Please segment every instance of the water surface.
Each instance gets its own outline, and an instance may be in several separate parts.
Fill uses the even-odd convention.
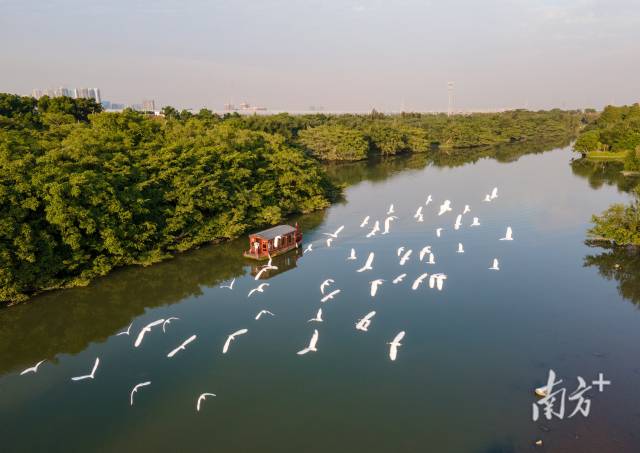
[[[399,451],[486,452],[530,450],[535,439],[544,439],[546,451],[640,451],[640,311],[640,259],[632,252],[592,248],[583,243],[591,215],[613,203],[628,200],[627,185],[615,171],[608,173],[571,160],[575,157],[567,148],[541,153],[542,149],[522,147],[489,151],[477,150],[465,159],[458,151],[439,158],[417,155],[328,167],[333,178],[348,185],[343,200],[327,210],[291,220],[299,222],[314,252],[278,257],[264,293],[247,298],[248,291],[256,286],[255,264],[240,257],[247,239],[204,247],[151,267],[122,269],[83,288],[53,292],[0,312],[0,430],[6,451],[269,451],[278,452]],[[550,367],[557,371],[572,392],[580,375],[590,382],[600,371],[614,383],[602,393],[593,392],[590,417],[534,423],[531,419],[532,388],[543,385]],[[382,220],[391,202],[399,218],[388,234],[366,239],[367,230],[358,227],[364,216]],[[422,272],[443,272],[449,275],[443,291],[410,288],[412,280]],[[135,333],[146,323],[177,315],[164,335],[159,327],[148,334],[139,349],[132,348]],[[321,305],[319,284],[331,277],[342,294]],[[396,362],[389,361],[387,344],[400,329],[407,332]],[[302,356],[294,354],[306,345],[314,328],[320,329],[319,351]],[[102,361],[94,381],[71,382],[70,377],[88,373],[97,355]],[[355,330],[354,323],[372,309],[377,313],[367,334]],[[233,343],[228,355],[220,353],[227,334],[242,328],[250,331]],[[419,263],[417,253],[426,244],[432,245],[437,264]],[[193,333],[198,339],[170,360],[165,355]],[[430,193],[435,202],[424,209],[425,223],[416,223],[412,216]],[[459,232],[453,229],[454,218],[466,203],[472,207]],[[399,266],[396,251],[400,245],[415,252],[406,266]],[[355,273],[370,251],[375,252],[374,271]],[[136,394],[134,407],[128,405],[131,387],[145,380],[153,383]],[[328,249],[325,235],[344,223],[345,229]],[[452,200],[453,212],[438,218],[437,207],[445,199]],[[369,282],[377,278],[386,279],[375,298],[369,296]],[[194,410],[198,394],[214,392],[199,414]],[[21,370],[47,358],[36,375],[18,376]],[[499,186],[499,198],[490,204],[480,202],[493,186]],[[325,322],[316,326],[306,322],[322,305]],[[509,224],[514,230],[514,242],[498,241]],[[270,309],[276,316],[253,320],[260,309]],[[501,261],[500,273],[487,270],[495,256]],[[401,272],[409,274],[402,285],[390,281]],[[115,336],[133,322],[132,336]],[[472,216],[480,217],[481,227],[468,228]],[[232,292],[218,286],[236,278]],[[360,260],[345,260],[353,246]],[[464,244],[465,254],[455,254],[458,241]],[[435,228],[444,227],[442,238],[436,238]]]

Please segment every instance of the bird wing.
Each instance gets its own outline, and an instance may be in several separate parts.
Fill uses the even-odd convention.
[[[134,343],[134,347],[138,348],[143,339],[146,332],[150,331],[150,329],[149,328],[145,326],[143,329],[141,329]]]
[[[369,321],[374,315],[375,317],[376,311],[370,311],[363,319],[367,321]]]
[[[252,294],[257,291],[257,288],[253,288],[255,289],[251,289],[249,292],[247,297],[251,297]]]
[[[99,357],[97,357],[95,361],[94,365],[91,372],[91,376],[93,376],[95,373],[99,365],[100,361]]]
[[[405,335],[405,331],[400,331],[396,336],[393,341],[393,343],[398,343],[403,339]]]
[[[390,347],[389,356],[392,361],[394,361],[396,360],[397,352],[397,347],[395,344],[391,344]]]
[[[334,233],[334,234],[337,238],[337,236],[344,228],[344,225],[341,225]]]
[[[314,349],[316,346],[318,340],[319,334],[318,330],[316,329],[315,329],[310,341],[309,345],[309,349]]]
[[[266,268],[262,268],[256,275],[254,279],[255,280],[259,280],[263,274],[269,270],[268,267],[264,267]]]
[[[371,267],[372,263],[374,259],[374,252],[370,252],[370,253],[365,264],[365,267]]]
[[[222,352],[223,352],[224,355],[227,352],[230,345],[230,343],[234,338],[234,336],[233,335],[229,335],[226,340],[224,344]]]
[[[305,348],[297,352],[298,355],[303,355],[309,352],[309,348]]]

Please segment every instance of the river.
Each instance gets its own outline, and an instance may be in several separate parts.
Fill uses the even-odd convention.
[[[327,167],[332,178],[347,185],[343,199],[329,209],[297,218],[304,232],[304,247],[313,243],[313,251],[274,258],[278,269],[262,281],[271,285],[248,299],[247,292],[261,283],[254,280],[257,265],[240,257],[247,238],[182,254],[169,261],[146,268],[123,268],[85,287],[45,293],[24,304],[0,310],[0,430],[4,451],[81,451],[442,452],[507,452],[529,450],[539,438],[545,443],[541,451],[640,452],[640,277],[640,261],[633,253],[590,247],[584,241],[591,216],[614,202],[628,201],[627,184],[613,172],[571,161],[576,157],[568,147],[549,150],[524,145],[518,147],[455,153],[437,159],[418,154]],[[568,400],[564,419],[532,421],[533,389],[546,383],[548,371],[554,369],[570,394],[583,376],[588,385],[602,373],[612,384],[585,394],[591,401],[590,415],[569,417],[576,403]],[[358,227],[365,215],[382,221],[391,202],[398,217],[388,234],[365,238],[369,228]],[[448,274],[443,290],[409,287],[421,272]],[[173,316],[181,318],[149,332],[138,349],[132,343],[141,327],[154,320]],[[321,305],[320,283],[331,277],[342,293]],[[394,363],[389,359],[389,343],[399,331],[407,332]],[[295,353],[307,344],[315,327],[319,330],[318,351],[299,356]],[[377,311],[367,333],[355,330],[354,323],[371,309]],[[220,352],[227,335],[243,327],[249,332],[233,341],[228,354]],[[430,243],[437,264],[419,263],[418,251]],[[72,382],[71,377],[89,373],[97,356],[101,361],[94,379]],[[472,207],[459,230],[453,228],[455,216],[466,203]],[[435,202],[423,208],[425,220],[419,224],[412,216],[430,193]],[[198,338],[171,359],[165,355],[194,333]],[[414,252],[404,267],[399,265],[396,249],[402,246]],[[357,273],[369,252],[376,252],[372,271]],[[345,228],[329,249],[323,233],[335,231],[342,224]],[[439,217],[436,210],[445,198],[450,200],[454,211]],[[374,299],[369,294],[370,280],[385,279]],[[45,358],[37,373],[20,376],[22,370]],[[152,384],[139,390],[130,406],[131,387],[147,380]],[[481,200],[496,185],[500,196],[488,204]],[[203,391],[218,395],[205,400],[196,412],[196,400]],[[322,306],[324,323],[307,323]],[[515,241],[499,241],[510,224]],[[494,257],[500,258],[500,272],[488,270]],[[276,314],[253,320],[262,308]],[[473,215],[480,218],[481,227],[469,227]],[[403,283],[391,284],[400,273],[408,273]],[[345,260],[353,246],[359,260]],[[235,278],[233,290],[218,287]],[[131,335],[115,335],[132,324]],[[458,241],[464,244],[465,254],[456,253]],[[437,239],[436,227],[445,228]]]

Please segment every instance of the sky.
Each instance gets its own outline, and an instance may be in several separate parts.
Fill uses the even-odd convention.
[[[126,103],[139,103],[144,99],[154,99],[157,105],[171,105],[182,108],[222,110],[224,104],[245,102],[275,110],[304,111],[315,105],[329,111],[445,111],[448,103],[447,82],[454,81],[454,109],[459,111],[513,108],[578,108],[640,102],[640,0],[291,0],[0,0],[0,92],[30,94],[33,88],[74,87],[100,87],[103,99]]]

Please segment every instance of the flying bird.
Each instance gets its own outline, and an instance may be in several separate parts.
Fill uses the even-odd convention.
[[[419,206],[415,214],[414,213],[414,218],[418,218],[422,216],[422,212],[423,206]]]
[[[384,222],[384,230],[382,233],[383,235],[389,233],[390,225],[391,221],[392,221],[398,218],[397,216],[390,216],[386,218]]]
[[[303,250],[303,254],[308,252],[312,252],[312,244],[310,244]]]
[[[402,246],[397,249],[397,255],[398,257],[402,254],[405,249],[405,248],[406,247]]]
[[[458,230],[460,227],[462,223],[462,215],[460,214],[458,214],[456,218],[456,220],[454,226],[454,230]]]
[[[282,236],[281,235],[277,235],[274,239],[274,247],[277,248],[280,240],[281,240]]]
[[[363,272],[367,270],[372,270],[372,265],[374,258],[374,252],[370,252],[364,266],[357,270],[357,272]]]
[[[412,251],[410,248],[409,250],[404,253],[404,254],[401,258],[399,264],[402,266],[408,261],[412,253]]]
[[[491,198],[490,194],[486,194],[484,200],[482,201],[487,202],[491,202]]]
[[[159,319],[157,320],[152,322],[143,327],[139,333],[135,341],[134,346],[135,348],[139,347],[146,333],[150,332],[152,328],[156,326],[164,323],[165,319]]]
[[[448,278],[445,274],[441,273],[431,274],[429,281],[429,287],[432,288],[436,287],[440,292],[443,288],[443,286],[444,280]]]
[[[450,200],[445,200],[441,206],[440,207],[439,211],[438,216],[440,216],[447,212],[451,211],[452,209],[450,205],[451,204]]]
[[[477,217],[473,217],[473,221],[470,226],[480,226],[479,218]]]
[[[302,355],[312,351],[315,352],[317,351],[316,345],[318,340],[319,334],[317,329],[315,329],[308,346],[305,348],[297,352],[298,355]]]
[[[331,237],[332,238],[337,238],[339,233],[344,229],[344,225],[342,225],[333,233],[323,233],[323,234]]]
[[[378,290],[378,287],[385,281],[382,279],[377,279],[375,280],[370,282],[371,288],[370,286],[370,291],[371,297],[375,297],[376,294]]]
[[[376,315],[376,311],[371,311],[361,319],[358,320],[356,324],[356,329],[359,330],[364,331],[366,332],[371,323],[371,318]]]
[[[389,207],[388,212],[387,210],[387,215],[390,215],[394,213],[395,212],[394,207],[394,206],[392,203]]]
[[[387,343],[390,345],[389,356],[392,361],[395,361],[397,356],[397,349],[402,345],[400,342],[404,337],[406,332],[402,331],[395,336],[395,338],[391,341],[393,342]]]
[[[365,227],[368,223],[370,218],[370,216],[366,216],[363,220],[361,224],[360,223],[360,228],[361,228]]]
[[[499,262],[497,258],[494,258],[493,261],[492,266],[488,269],[498,271],[500,270],[499,266]]]
[[[424,273],[422,274],[414,280],[414,281],[411,288],[413,290],[417,290],[420,285],[423,281],[428,275],[428,273]]]
[[[308,320],[307,322],[323,322],[322,315],[322,308],[320,308],[317,313],[315,317]]]
[[[429,255],[429,259],[427,263],[428,264],[435,264],[435,258],[433,253],[430,253]]]
[[[439,239],[441,236],[441,232],[442,234],[443,228],[441,227],[436,229],[436,235]]]
[[[357,259],[356,252],[354,248],[351,248],[350,254],[347,258],[347,260],[355,260]]]
[[[433,199],[432,200],[432,196],[433,195],[429,194],[425,203],[425,206],[430,204],[431,203]]]
[[[419,259],[421,263],[426,255],[431,253],[431,247],[432,246],[428,245],[422,248],[419,254]]]
[[[368,238],[375,235],[376,233],[380,231],[380,224],[378,220],[376,220],[376,221],[373,228],[372,229],[367,235],[366,237]]]
[[[192,335],[187,339],[179,346],[171,351],[167,355],[168,358],[172,358],[174,356],[181,350],[185,350],[187,345],[194,341],[197,337],[196,335]]]
[[[150,385],[151,383],[151,381],[146,381],[148,382],[143,382],[136,385],[135,385],[130,393],[130,404],[132,407],[134,403],[133,398],[134,394],[139,390],[137,389]]]
[[[327,247],[331,247],[331,244],[333,240],[333,238],[328,238],[326,241],[326,245]]]
[[[30,373],[37,373],[39,367],[42,363],[46,361],[47,360],[42,360],[38,362],[38,363],[31,367],[24,370],[20,373],[20,375],[24,375]]]
[[[417,222],[424,222],[424,217],[421,213],[420,216],[417,218]]]
[[[249,291],[248,296],[246,297],[251,297],[254,292],[260,292],[260,293],[264,292],[264,288],[270,286],[268,283],[261,283],[259,286]]]
[[[166,328],[166,325],[170,324],[172,320],[178,320],[181,318],[175,317],[169,317],[163,322],[162,327],[163,333],[166,333],[165,326]]]
[[[458,248],[457,253],[464,253],[463,243],[462,245],[462,243],[458,243]]]
[[[465,205],[464,210],[463,208],[463,213],[462,213],[463,215],[471,211],[470,207],[469,205]]]
[[[276,266],[267,264],[267,265],[262,267],[255,277],[254,280],[259,280],[265,272],[267,272],[270,270],[276,270],[279,268]]]
[[[334,280],[330,278],[323,281],[320,286],[320,290],[323,295],[325,291],[325,288],[329,286],[334,283]]]
[[[100,361],[99,357],[97,357],[95,361],[94,365],[90,374],[71,378],[72,381],[78,381],[88,379],[94,379],[95,375],[95,373],[99,365]]]
[[[227,288],[231,290],[233,289],[233,286],[235,282],[235,278],[234,278],[229,285],[221,285],[220,288]]]
[[[127,335],[130,335],[130,330],[132,326],[133,323],[131,323],[126,330],[119,333],[115,336]]]
[[[491,200],[498,198],[498,188],[496,187],[494,187],[492,191],[490,196]]]
[[[205,402],[206,397],[211,396],[216,397],[216,395],[212,393],[202,393],[198,398],[197,400],[196,409],[199,413],[201,406],[201,404],[204,400]]]
[[[336,295],[340,293],[342,291],[339,289],[337,289],[325,296],[321,299],[321,303],[325,303],[328,300],[333,299]]]
[[[512,229],[509,225],[507,228],[505,237],[499,239],[502,241],[512,241],[513,239],[513,234]]]
[[[262,316],[263,315],[267,314],[273,317],[274,316],[276,316],[273,313],[267,310],[262,310],[258,312],[255,318],[255,320],[259,320]]]
[[[398,275],[392,282],[393,284],[397,284],[403,281],[407,274],[405,273]]]
[[[235,332],[228,336],[225,342],[222,350],[223,354],[226,354],[229,348],[231,341],[235,340],[237,336],[245,334],[248,332],[248,329],[244,328],[246,329],[241,329]]]

